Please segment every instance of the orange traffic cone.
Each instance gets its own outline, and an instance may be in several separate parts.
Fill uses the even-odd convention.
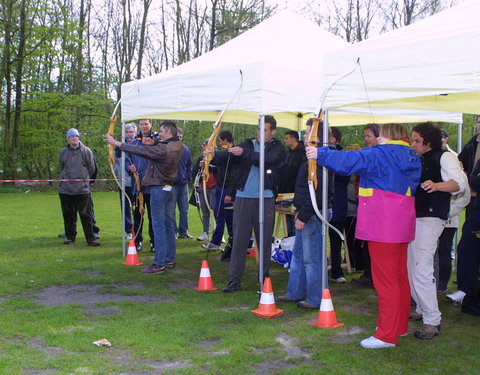
[[[324,289],[322,293],[322,299],[318,316],[318,322],[314,323],[310,323],[310,324],[318,327],[327,329],[339,327],[345,325],[337,321],[335,312],[333,306],[329,289]]]
[[[219,289],[214,287],[209,268],[207,260],[202,260],[201,269],[198,282],[197,288],[194,289],[200,291],[206,291],[215,290]]]
[[[138,255],[136,249],[135,241],[134,240],[130,240],[127,254],[125,262],[123,262],[123,264],[131,266],[142,265],[144,264],[139,261]]]
[[[284,310],[275,308],[276,306],[270,277],[266,277],[264,283],[259,304],[257,309],[250,311],[255,315],[266,318],[270,318],[278,316],[282,314]]]

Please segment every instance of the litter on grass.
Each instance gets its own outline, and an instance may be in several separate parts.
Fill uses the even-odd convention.
[[[109,341],[105,339],[100,339],[102,340],[94,341],[92,344],[100,347],[101,346],[111,347],[112,345]]]

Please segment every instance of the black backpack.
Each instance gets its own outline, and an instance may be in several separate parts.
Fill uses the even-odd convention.
[[[476,316],[480,316],[480,280],[477,279],[471,289],[464,297],[462,303],[462,312],[472,315]]]

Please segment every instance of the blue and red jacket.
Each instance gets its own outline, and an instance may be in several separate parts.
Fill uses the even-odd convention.
[[[317,163],[338,174],[345,175],[357,174],[360,176],[359,199],[355,237],[363,240],[390,243],[403,243],[412,241],[415,236],[415,192],[419,184],[422,168],[420,159],[410,147],[408,143],[403,141],[393,141],[356,151],[338,151],[323,147],[318,149]]]

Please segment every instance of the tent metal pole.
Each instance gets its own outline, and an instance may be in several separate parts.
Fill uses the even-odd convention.
[[[265,172],[264,174],[265,166],[265,132],[264,134],[265,126],[265,115],[261,113],[260,118],[259,130],[260,136],[259,142],[260,144],[260,154],[259,167],[260,171],[259,176],[259,237],[258,241],[259,259],[259,277],[260,293],[263,289],[263,284],[264,274],[263,269],[264,257],[266,256],[265,251],[268,249],[264,249],[264,235],[265,237],[264,228],[264,184]]]
[[[322,287],[322,291],[327,288],[328,273],[327,268],[327,251],[326,247],[327,243],[327,227],[326,223],[322,222]],[[322,213],[325,219],[328,220],[328,172],[326,168],[322,166]],[[324,116],[322,130],[322,140],[323,146],[328,146],[329,135],[328,128],[328,111],[324,111]]]

